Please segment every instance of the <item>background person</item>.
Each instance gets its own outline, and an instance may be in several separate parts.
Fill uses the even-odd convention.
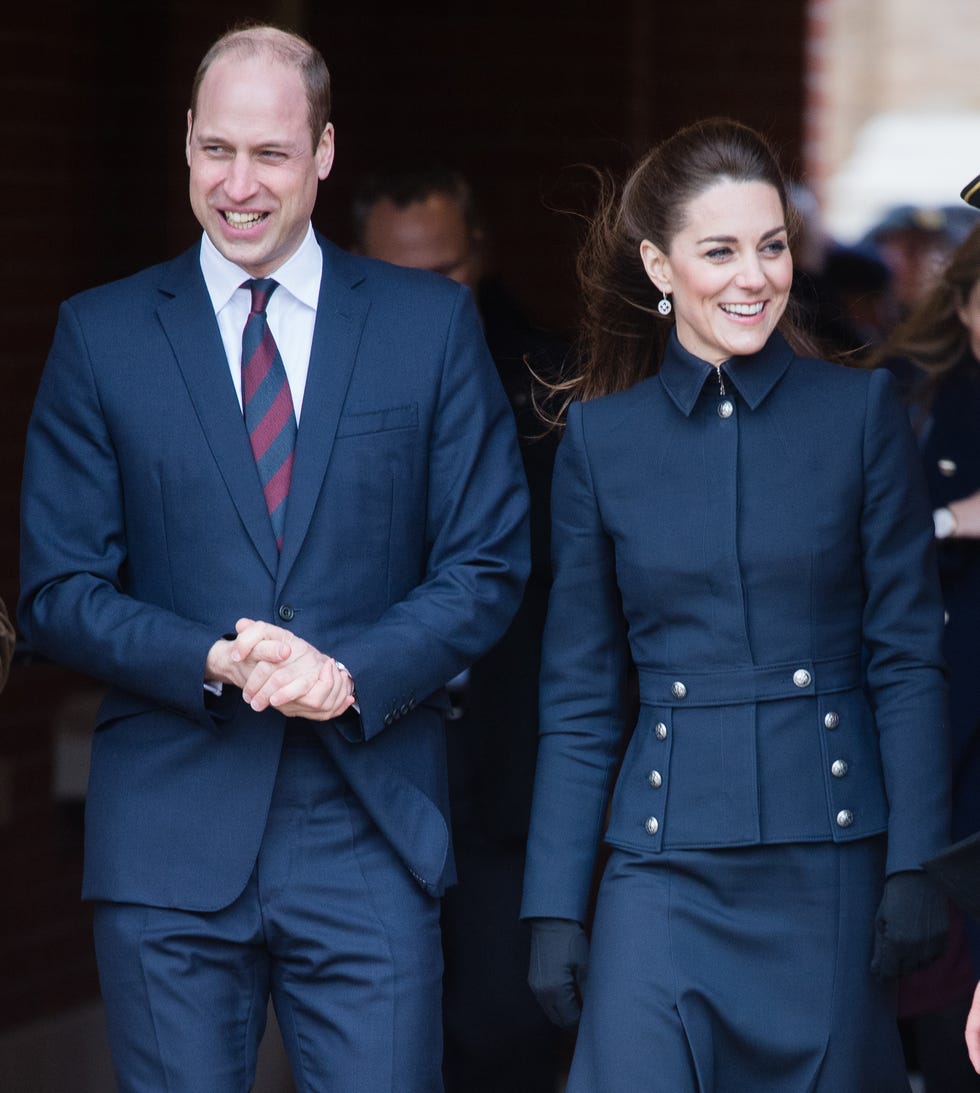
[[[945,930],[945,901],[919,866],[948,832],[948,747],[943,723],[942,614],[927,501],[911,429],[890,377],[807,358],[784,314],[793,278],[785,186],[773,154],[758,133],[722,118],[683,129],[639,161],[619,195],[605,200],[579,264],[586,310],[581,371],[567,382],[568,411],[553,484],[554,579],[543,652],[541,734],[522,914],[533,921],[531,985],[556,1020],[574,1022],[585,994],[568,1093],[632,1091],[908,1090],[895,1016],[895,976],[939,952]],[[610,856],[600,887],[588,959],[584,930],[591,874],[608,807]],[[623,694],[630,659],[638,668],[641,709],[636,726],[625,723]]]
[[[530,493],[531,571],[519,609],[504,636],[455,683],[459,716],[448,735],[450,798],[459,882],[443,899],[445,1079],[449,1093],[493,1093],[516,1090],[526,1093],[553,1093],[563,1052],[558,1029],[546,1018],[528,987],[529,929],[518,919],[537,742],[540,651],[550,580],[550,488],[555,446],[553,433],[544,433],[534,409],[531,367],[546,373],[558,367],[566,346],[531,324],[510,294],[487,269],[487,232],[468,181],[458,171],[432,165],[372,174],[362,181],[353,203],[354,246],[360,253],[402,266],[434,270],[470,287],[474,292],[485,335],[517,423],[520,451]]]
[[[917,434],[934,517],[946,621],[943,648],[949,671],[948,706],[952,745],[952,838],[957,841],[980,830],[980,698],[975,679],[980,649],[980,306],[980,228],[975,228],[939,272],[934,285],[882,348],[872,364],[887,364],[905,386],[911,415]],[[952,943],[941,961],[901,984],[900,1012],[909,1019],[910,1032],[927,1089],[946,1092],[980,1087],[959,1046],[960,1033],[980,967],[980,927],[967,923],[968,946],[960,916],[954,912]]]
[[[298,1090],[441,1090],[439,895],[454,878],[445,774],[445,683],[500,637],[516,607],[526,572],[526,496],[512,422],[468,292],[445,280],[351,257],[311,231],[310,214],[334,151],[327,68],[307,41],[270,27],[253,27],[223,35],[202,60],[192,91],[186,142],[191,204],[205,234],[184,256],[64,303],[29,427],[24,478],[20,620],[33,648],[112,685],[98,716],[87,803],[84,897],[95,901],[96,949],[112,1054],[121,1090],[249,1089],[270,992]]]

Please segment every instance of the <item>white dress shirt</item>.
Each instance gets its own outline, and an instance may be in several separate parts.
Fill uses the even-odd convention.
[[[322,271],[322,252],[309,225],[304,241],[288,260],[270,275],[279,283],[269,302],[267,310],[268,324],[282,357],[292,397],[297,424],[300,420],[303,397],[309,365]],[[232,379],[241,405],[241,365],[242,335],[251,305],[250,291],[240,287],[251,275],[223,256],[205,234],[202,238],[200,257],[202,271],[219,327]]]

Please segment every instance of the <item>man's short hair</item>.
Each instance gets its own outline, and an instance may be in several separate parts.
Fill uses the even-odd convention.
[[[473,237],[481,231],[480,218],[471,187],[461,173],[454,169],[437,165],[414,168],[372,172],[363,179],[353,198],[351,212],[354,245],[361,249],[364,245],[368,218],[373,207],[382,200],[388,200],[400,210],[412,204],[424,201],[434,194],[446,196],[459,206],[468,233]]]
[[[216,60],[230,54],[242,59],[263,55],[280,64],[297,69],[305,86],[308,108],[308,117],[314,152],[330,119],[331,103],[330,75],[323,57],[319,51],[301,36],[268,24],[244,24],[228,31],[214,42],[200,62],[192,84],[190,105],[192,120],[195,116],[201,84],[208,70]]]

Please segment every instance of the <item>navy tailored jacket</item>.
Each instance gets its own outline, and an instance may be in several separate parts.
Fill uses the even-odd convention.
[[[208,648],[243,615],[284,625],[348,666],[356,682],[360,711],[317,728],[351,788],[425,890],[438,894],[454,876],[447,816],[443,685],[496,641],[515,611],[527,572],[527,499],[513,422],[468,292],[446,279],[356,258],[322,240],[323,274],[282,548],[279,556],[196,247],[172,261],[63,303],[29,429],[23,490],[21,624],[32,648],[111,684],[95,733],[87,807],[85,896],[207,911],[227,905],[242,891],[255,863],[274,783],[286,719],[276,711],[253,712],[232,687],[213,703],[201,686]]]
[[[916,868],[948,838],[949,755],[943,708],[942,617],[930,515],[914,439],[891,377],[797,357],[777,332],[760,353],[715,368],[687,353],[673,337],[660,372],[627,391],[571,407],[553,482],[554,581],[545,636],[539,753],[522,915],[585,919],[597,840],[638,851],[858,839],[888,831],[888,872]],[[624,693],[631,659],[638,673],[640,708],[636,726],[626,724]]]

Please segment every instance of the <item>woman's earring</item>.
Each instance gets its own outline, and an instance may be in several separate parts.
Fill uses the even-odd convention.
[[[663,294],[663,298],[658,304],[658,310],[661,315],[666,317],[672,312],[672,302],[667,298],[667,294],[665,290],[662,290]]]

